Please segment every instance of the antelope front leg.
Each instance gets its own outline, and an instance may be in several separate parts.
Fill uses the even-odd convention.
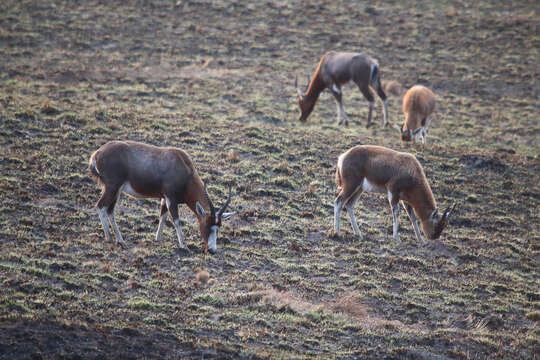
[[[389,190],[388,195],[388,197],[390,205],[392,210],[393,218],[393,236],[396,241],[396,242],[400,243],[401,242],[399,238],[398,230],[399,218],[398,220],[399,214],[399,199],[397,199],[397,196],[393,196],[391,192]]]
[[[422,238],[421,233],[418,226],[418,222],[413,210],[411,206],[407,204],[405,204],[402,200],[402,204],[406,211],[408,215],[414,230],[416,238],[421,244],[425,244],[424,240]]]
[[[169,197],[165,196],[165,198],[166,204],[170,214],[173,221],[174,226],[176,230],[179,246],[181,248],[186,248],[183,239],[184,241],[182,230],[180,226],[180,222],[178,212],[178,203],[170,200]]]
[[[344,110],[342,102],[342,92],[340,87],[339,87],[335,84],[334,83],[330,89],[330,90],[335,99],[336,104],[337,116],[337,125],[341,125],[345,120],[345,125],[348,126],[348,118]]]
[[[164,223],[166,219],[167,213],[168,208],[167,208],[165,199],[161,199],[160,214],[160,219],[158,227],[156,234],[156,241],[162,243],[162,234]]]
[[[179,218],[178,218],[174,220],[174,224],[177,234],[178,241],[180,249],[181,248],[186,248],[185,244],[184,243],[184,239],[182,231],[180,226],[180,222]]]

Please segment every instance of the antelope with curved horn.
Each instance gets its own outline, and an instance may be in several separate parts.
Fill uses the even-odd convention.
[[[375,101],[372,93],[370,87],[374,89],[383,102],[384,114],[384,126],[388,126],[387,97],[381,85],[378,62],[374,59],[364,54],[339,52],[330,51],[324,54],[321,59],[316,70],[303,93],[298,87],[297,80],[295,77],[295,87],[297,90],[299,104],[301,112],[300,121],[305,122],[312,111],[318,99],[320,94],[324,89],[328,88],[334,97],[336,102],[337,112],[337,125],[344,123],[348,125],[347,116],[343,108],[341,86],[350,81],[352,81],[357,85],[364,96],[369,102],[369,112],[366,127],[371,126],[371,119]]]
[[[126,247],[114,217],[114,209],[121,192],[138,199],[145,198],[161,198],[160,219],[155,239],[161,243],[163,227],[168,211],[172,219],[177,235],[179,246],[185,248],[178,212],[178,204],[185,203],[195,214],[198,220],[200,234],[203,241],[204,250],[214,254],[216,250],[217,234],[222,222],[234,214],[224,212],[231,201],[231,189],[229,188],[228,198],[222,207],[216,211],[209,197],[206,189],[189,155],[184,151],[178,148],[168,147],[158,147],[137,142],[127,141],[111,141],[100,147],[90,158],[89,170],[96,181],[101,185],[102,193],[97,203],[98,214],[104,229],[106,241],[113,241],[109,228],[109,221],[114,231],[118,245]]]
[[[358,145],[339,156],[336,171],[336,182],[340,191],[335,201],[334,208],[334,229],[337,233],[340,228],[340,213],[344,204],[348,212],[355,235],[362,236],[354,215],[354,205],[363,191],[386,193],[393,213],[393,237],[399,243],[398,226],[399,204],[401,202],[409,217],[417,239],[420,243],[424,243],[419,229],[418,220],[425,236],[430,240],[437,239],[445,228],[456,205],[451,206],[439,217],[436,203],[422,167],[416,158],[408,153],[398,152],[384,147],[367,145]]]
[[[401,141],[411,141],[416,142],[417,138],[421,136],[423,145],[426,145],[427,135],[427,130],[432,120],[432,115],[436,108],[436,100],[435,96],[431,90],[421,85],[415,85],[407,91],[403,99],[403,111],[405,115],[405,120],[401,128],[396,125],[396,126],[400,132]]]

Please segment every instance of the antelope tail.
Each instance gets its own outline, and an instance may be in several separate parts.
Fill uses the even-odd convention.
[[[378,64],[374,63],[372,63],[371,67],[371,71],[369,84],[375,88],[377,88],[379,75],[378,66]]]
[[[93,177],[100,178],[100,174],[96,167],[96,162],[95,155],[91,157],[89,165],[89,169]]]

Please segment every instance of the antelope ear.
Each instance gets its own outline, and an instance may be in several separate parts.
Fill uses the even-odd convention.
[[[199,202],[196,202],[196,211],[199,216],[203,218],[207,217],[206,216],[206,213],[204,209]]]
[[[236,212],[225,212],[227,213],[223,213],[221,217],[223,219],[221,220],[226,220],[232,216],[236,214]]]
[[[414,135],[416,135],[422,131],[422,127],[421,127],[417,129],[416,129],[411,133]]]

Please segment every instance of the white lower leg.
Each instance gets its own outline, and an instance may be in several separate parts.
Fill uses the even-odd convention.
[[[334,228],[335,232],[339,232],[340,228],[340,214],[342,207],[342,202],[337,199],[335,200],[334,209]]]
[[[107,214],[106,211],[106,206],[102,208],[98,209],[98,215],[103,227],[106,239],[108,242],[112,242],[112,237],[110,231]]]
[[[184,243],[183,239],[184,240],[181,227],[180,226],[180,221],[181,220],[177,219],[175,221],[174,219],[174,224],[177,234],[178,242],[180,247],[183,248],[185,247]]]
[[[396,241],[396,242],[400,242],[398,231],[398,224],[399,208],[399,204],[397,204],[392,207],[393,215],[393,236]]]
[[[354,203],[355,202],[351,203],[346,206],[350,219],[353,230],[356,235],[360,236],[361,234],[359,228],[359,227],[355,218],[354,211]]]
[[[374,108],[375,102],[373,101],[371,102],[369,102],[369,108],[367,124],[369,124],[367,125],[371,124],[372,114]]]
[[[387,104],[387,100],[383,100],[383,110],[384,122],[384,126],[387,126],[388,124],[388,113]]]
[[[336,103],[337,119],[337,123],[339,126],[342,122],[342,117],[340,105],[338,101],[336,99]]]
[[[420,243],[424,243],[423,239],[422,238],[421,233],[419,229],[418,222],[413,210],[411,207],[407,207],[407,205],[403,204],[404,207],[408,215],[410,220],[413,227],[414,232],[417,239]]]
[[[416,237],[419,242],[423,244],[424,242],[423,238],[422,237],[419,229],[418,222],[415,217],[415,219],[413,220],[411,220],[415,234]]]
[[[161,215],[157,231],[156,232],[156,241],[161,243],[162,241],[162,234],[165,220],[166,220],[167,213],[163,213],[165,214]]]
[[[108,214],[109,218],[116,236],[117,242],[122,245],[124,245],[124,241],[117,224],[115,220],[114,213],[113,211],[112,213]]]

